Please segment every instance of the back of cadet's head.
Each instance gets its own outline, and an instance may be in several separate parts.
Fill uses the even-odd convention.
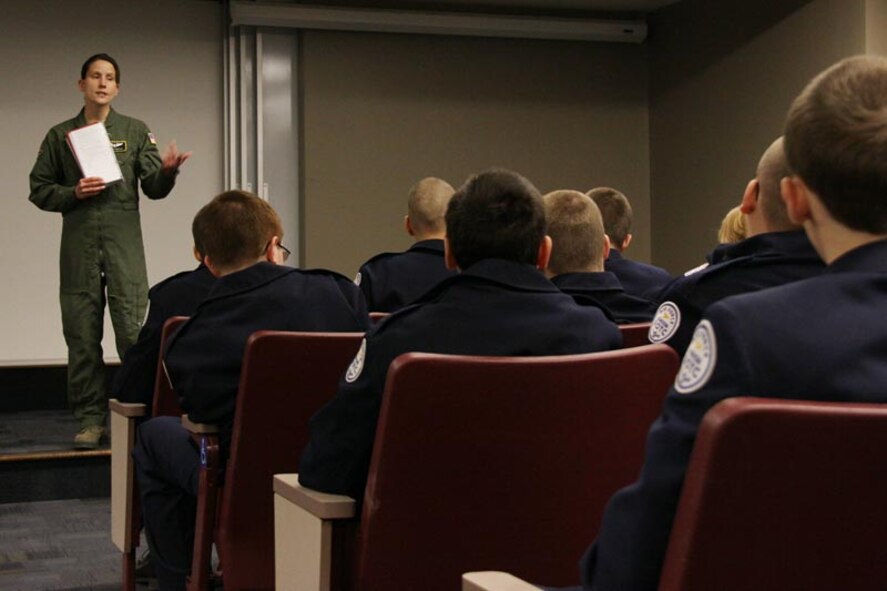
[[[758,200],[769,231],[787,231],[800,228],[790,221],[785,203],[781,197],[780,186],[781,180],[791,174],[784,148],[784,140],[781,136],[771,144],[764,153],[759,161],[756,173],[756,177],[758,181]]]
[[[273,208],[268,203],[252,193],[238,190],[231,190],[218,195],[198,212],[192,225],[196,246],[203,249],[203,254],[210,259],[216,267],[227,268],[244,264],[258,260],[266,250],[273,236],[283,237],[283,232],[281,220]]]
[[[464,270],[477,261],[488,258],[497,258],[536,265],[540,246],[546,235],[546,221],[540,193],[526,178],[514,172],[503,169],[491,169],[471,177],[456,192],[450,201],[446,215],[447,237],[450,249],[459,267]]]
[[[843,60],[815,77],[795,100],[788,113],[785,131],[785,149],[790,167],[818,197],[834,219],[850,229],[877,234],[887,233],[887,57],[858,56]]]
[[[599,208],[603,221],[604,228],[611,241],[611,248],[621,249],[631,231],[633,215],[631,206],[626,196],[619,191],[608,187],[601,187],[590,190],[587,194]]]
[[[447,182],[435,177],[429,177],[419,181],[411,188],[408,199],[408,214],[412,228],[418,238],[434,235],[442,236],[446,230],[445,215],[449,201],[454,193],[453,187]]]
[[[553,242],[548,268],[553,275],[575,272],[603,271],[605,243],[604,228],[600,211],[590,197],[578,191],[568,190],[558,190],[543,196],[548,233]]]
[[[80,80],[84,80],[88,73],[90,65],[94,62],[100,60],[109,62],[113,67],[115,71],[115,80],[119,85],[120,81],[120,69],[116,59],[105,53],[99,53],[91,56],[84,62],[81,68]]]

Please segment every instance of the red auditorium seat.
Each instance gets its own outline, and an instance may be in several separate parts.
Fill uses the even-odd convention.
[[[458,588],[461,573],[476,568],[500,568],[554,584],[572,584],[578,579],[578,559],[597,530],[604,505],[614,491],[635,479],[641,464],[646,433],[678,368],[677,356],[668,346],[652,345],[603,353],[552,357],[475,357],[412,353],[396,358],[389,371],[360,519],[323,520],[357,515],[353,499],[300,488],[295,474],[275,476],[275,532],[277,539],[277,589],[292,589],[421,589],[429,591]]]

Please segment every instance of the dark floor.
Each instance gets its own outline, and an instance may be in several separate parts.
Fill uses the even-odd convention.
[[[69,410],[39,410],[26,412],[12,412],[0,414],[0,455],[47,452],[73,449],[73,438],[78,430],[78,424]],[[107,437],[103,442],[103,448],[108,449]]]
[[[120,589],[120,554],[110,540],[110,513],[109,498],[0,504],[0,591],[21,591],[64,590],[71,591],[110,591]]]

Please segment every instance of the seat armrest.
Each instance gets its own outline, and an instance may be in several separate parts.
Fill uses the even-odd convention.
[[[316,517],[323,520],[336,519],[345,519],[355,517],[357,502],[351,497],[344,495],[325,493],[304,487],[298,483],[298,474],[278,474],[274,476],[273,487],[273,492]]]
[[[121,402],[116,399],[109,399],[109,406],[110,412],[125,417],[141,417],[147,415],[147,406],[143,403],[129,403]]]
[[[540,591],[540,588],[530,584],[515,576],[505,572],[495,571],[482,571],[462,574],[462,591]]]
[[[191,433],[196,435],[213,434],[217,434],[219,430],[217,425],[208,423],[199,423],[191,421],[187,414],[183,414],[181,418],[183,427]]]
[[[138,529],[135,500],[134,466],[132,458],[138,418],[146,416],[148,407],[142,403],[124,403],[112,398],[109,402],[111,438],[111,540],[123,554],[133,552],[138,543]]]
[[[347,496],[323,493],[299,486],[297,474],[276,474],[273,479],[275,527],[275,578],[277,591],[330,591],[334,569],[346,568],[342,565],[334,565],[333,547],[337,524],[346,526],[354,521],[344,521],[355,516],[357,505],[355,500]]]

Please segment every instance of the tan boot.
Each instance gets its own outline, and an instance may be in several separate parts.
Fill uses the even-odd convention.
[[[105,433],[105,428],[95,425],[93,426],[88,426],[81,429],[74,438],[74,449],[97,449]]]

